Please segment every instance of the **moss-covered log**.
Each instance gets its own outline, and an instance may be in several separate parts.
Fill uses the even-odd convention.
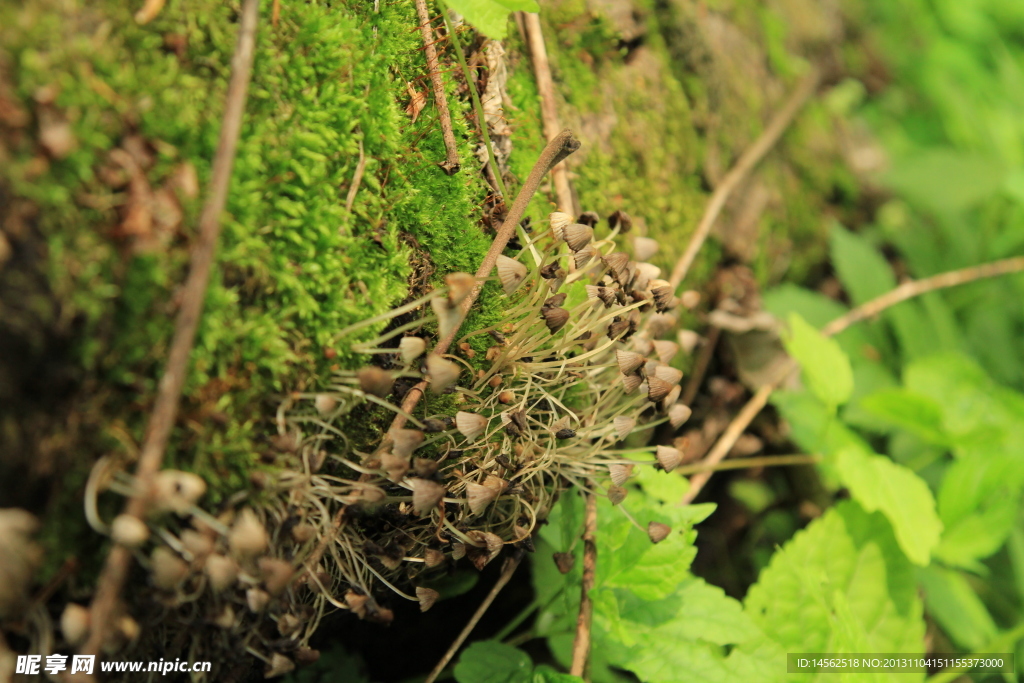
[[[514,193],[543,144],[534,76],[520,35],[496,45],[464,26],[459,32],[477,82],[464,82],[446,37],[437,44],[463,171],[450,177],[439,166],[445,151],[412,1],[282,3],[276,23],[269,2],[262,10],[254,69],[218,259],[166,464],[199,474],[210,488],[203,502],[212,511],[247,496],[259,501],[259,483],[296,465],[278,410],[293,397],[325,390],[334,372],[355,370],[369,360],[351,350],[393,320],[341,338],[342,329],[426,294],[453,271],[475,272],[502,214],[501,199],[488,183],[478,121],[470,104],[469,85],[501,99],[500,116],[488,122],[499,145],[505,182]],[[85,482],[100,457],[129,472],[141,441],[164,359],[220,127],[239,4],[173,0],[145,25],[123,3],[37,0],[0,6],[0,454],[0,507],[25,507],[42,517],[45,560],[39,581],[64,580],[57,596],[86,596],[106,550],[82,515]],[[841,66],[842,18],[801,0],[769,4],[742,2],[702,9],[674,0],[616,3],[568,0],[544,7],[543,18],[562,118],[584,144],[569,164],[578,204],[603,216],[622,209],[635,217],[635,231],[662,243],[652,263],[669,270],[702,211],[709,191],[751,142],[810,60]],[[805,275],[822,250],[821,221],[856,210],[855,182],[839,164],[834,116],[825,104],[814,102],[801,122],[727,208],[719,240],[686,285],[701,290],[719,255],[751,264],[762,283]],[[391,415],[375,407],[346,422],[348,438],[355,450],[373,450]],[[507,302],[492,282],[463,329],[480,329],[502,319]],[[554,205],[546,187],[527,214],[535,230]],[[98,515],[109,521],[121,507],[121,497],[104,493]],[[478,368],[491,342],[474,336],[467,361]],[[455,413],[454,401],[442,397],[423,414]]]

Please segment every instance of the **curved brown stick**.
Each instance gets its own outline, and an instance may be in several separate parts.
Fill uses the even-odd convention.
[[[169,436],[175,420],[190,355],[203,306],[220,232],[220,218],[225,206],[245,105],[254,53],[260,0],[244,0],[237,44],[233,58],[222,127],[218,146],[213,162],[209,194],[200,217],[198,239],[191,256],[191,267],[184,285],[182,303],[177,316],[166,367],[160,383],[136,470],[134,491],[126,505],[124,513],[141,518],[145,515],[154,477],[159,472]],[[111,549],[97,583],[97,589],[90,608],[91,631],[80,652],[84,654],[99,654],[115,612],[121,591],[130,567],[132,555],[128,548],[115,544]]]
[[[574,138],[571,130],[565,129],[545,147],[511,206],[507,217],[498,230],[496,235],[476,274],[477,284],[462,303],[463,319],[478,297],[483,285],[483,281],[494,267],[498,258],[513,235],[531,199],[538,189],[543,178],[552,167],[577,150],[581,144]],[[408,391],[401,405],[401,409],[407,414],[411,414],[425,391],[427,384],[425,380],[418,383]],[[441,354],[446,353],[459,332],[459,328],[455,328],[435,346],[432,353]],[[401,428],[406,424],[406,418],[401,414],[396,414],[389,431]],[[387,445],[389,437],[385,436],[385,442],[381,445]]]
[[[904,283],[890,291],[857,307],[826,325],[821,332],[827,336],[834,336],[853,324],[878,314],[890,307],[926,293],[975,281],[1024,271],[1024,257],[1013,257],[998,261],[948,272],[917,280]],[[791,360],[780,368],[775,380],[761,387],[730,423],[723,435],[700,464],[711,469],[723,459],[754,418],[766,404],[771,394],[799,365]],[[680,504],[686,504],[692,502],[714,472],[710,469],[691,478],[690,487]]]
[[[820,72],[813,66],[811,72],[802,80],[797,88],[773,118],[759,137],[743,154],[715,189],[695,232],[692,236],[686,250],[676,263],[669,282],[674,289],[679,287],[691,266],[731,193],[740,185],[750,172],[774,146],[797,114],[817,88],[820,78]]]
[[[419,20],[429,76],[433,87],[435,103],[437,107],[446,151],[446,160],[438,164],[446,174],[453,175],[459,171],[461,167],[443,82],[440,72],[438,57],[435,47],[435,37],[430,21],[430,16],[425,0],[414,0]]]
[[[939,274],[918,280],[905,282],[892,290],[855,308],[827,324],[821,331],[827,336],[833,336],[843,331],[852,324],[877,315],[886,309],[910,299],[932,291],[955,286],[978,280],[1024,271],[1024,257],[1013,257],[997,261]]]
[[[597,551],[596,541],[597,513],[596,496],[589,492],[586,496],[583,538],[584,546],[582,576],[581,599],[577,622],[577,630],[573,645],[570,675],[584,677],[591,647],[591,629],[593,605],[588,592],[593,589],[596,573]]]

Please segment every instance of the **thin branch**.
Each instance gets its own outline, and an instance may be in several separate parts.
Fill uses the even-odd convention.
[[[520,563],[524,555],[524,550],[517,549],[514,555],[506,560],[499,578],[471,618],[441,659],[427,677],[424,683],[433,683],[458,651],[497,596],[509,581]]]
[[[682,504],[689,504],[694,500],[713,473],[713,468],[725,457],[753,419],[765,406],[774,388],[774,384],[766,384],[760,388],[730,423],[728,427],[712,449],[700,464],[708,469],[695,475],[690,480],[690,487],[682,499]]]
[[[821,455],[794,454],[792,455],[784,455],[738,458],[712,464],[702,461],[693,465],[681,466],[674,470],[677,474],[688,475],[711,471],[721,471],[726,470],[811,464],[821,462]]]
[[[443,82],[439,67],[439,63],[435,46],[435,39],[426,0],[416,0],[415,4],[418,15],[428,70],[433,87],[435,103],[438,110],[446,152],[446,160],[438,164],[449,176],[458,172],[461,167]]]
[[[538,14],[521,12],[523,23],[534,69],[541,107],[543,129],[545,137],[550,140],[555,138],[561,129],[558,117],[554,94],[555,90],[552,78],[540,21]],[[559,210],[577,216],[568,179],[567,165],[560,163],[551,170]]]
[[[483,285],[483,281],[490,273],[515,230],[524,213],[529,202],[538,189],[543,178],[552,167],[577,150],[581,144],[573,136],[571,130],[567,129],[546,145],[509,210],[507,217],[498,230],[496,235],[476,274],[477,284],[462,303],[463,319],[478,297]],[[403,413],[411,415],[428,385],[425,380],[418,383],[408,391],[400,407]],[[459,331],[457,326],[435,346],[432,353],[441,354],[446,353]],[[392,423],[388,433],[403,427],[407,420],[403,414],[397,414]],[[390,437],[385,436],[385,446]]]
[[[757,140],[747,149],[715,189],[695,232],[692,236],[686,250],[677,262],[673,270],[670,281],[673,288],[677,288],[681,284],[720,213],[729,197],[745,179],[750,172],[773,147],[817,88],[820,78],[820,72],[813,66],[811,71],[800,83],[797,88],[773,118]]]
[[[593,604],[589,594],[595,582],[597,555],[596,535],[597,523],[597,509],[596,496],[589,492],[586,496],[583,538],[584,544],[581,595],[576,634],[573,645],[570,675],[584,677],[591,646],[591,627],[593,611]]]
[[[834,336],[855,323],[877,315],[888,308],[926,293],[1003,275],[1024,272],[1024,257],[1013,257],[998,261],[940,274],[919,280],[906,282],[887,293],[866,302],[827,324],[821,331],[827,336]],[[723,435],[708,455],[700,464],[712,468],[723,459],[753,419],[767,403],[772,392],[794,371],[799,367],[795,360],[790,360],[779,369],[774,380],[763,385],[733,419]],[[689,490],[682,500],[683,505],[693,501],[711,476],[713,471],[706,471],[691,478]]]
[[[956,286],[978,280],[1024,271],[1024,257],[1013,257],[940,274],[917,280],[905,282],[892,290],[853,309],[846,314],[834,320],[824,327],[822,331],[826,336],[832,336],[841,332],[854,323],[876,316],[884,310],[912,298],[940,289]]]
[[[134,491],[125,508],[125,513],[141,519],[146,513],[148,500],[154,478],[160,469],[169,436],[175,421],[190,354],[201,315],[220,232],[220,218],[225,206],[245,105],[255,48],[256,30],[259,12],[259,0],[244,0],[237,44],[233,58],[222,127],[213,165],[208,197],[199,221],[198,239],[191,256],[191,266],[183,290],[182,303],[177,316],[166,367],[160,383],[136,470]],[[130,567],[132,555],[128,548],[115,544],[111,549],[97,583],[97,588],[91,606],[91,632],[80,652],[86,654],[99,654]]]

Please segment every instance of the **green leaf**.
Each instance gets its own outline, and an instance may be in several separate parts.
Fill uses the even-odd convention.
[[[816,328],[822,328],[831,321],[848,312],[848,308],[821,293],[809,290],[787,283],[772,289],[764,294],[763,303],[764,309],[781,320],[787,320],[791,312],[797,313]],[[849,327],[835,337],[845,352],[852,358],[866,359],[868,355],[876,356],[881,352],[884,356],[889,346],[888,340],[877,332],[871,324],[862,324]]]
[[[578,305],[588,300],[586,286],[589,280],[581,279],[566,285],[560,290],[567,295],[562,307],[568,310],[571,310]]]
[[[924,592],[929,614],[933,616],[947,634],[959,645],[969,651],[983,646],[995,636],[998,630],[991,616],[980,599],[960,572],[935,566],[931,566],[918,571],[918,577]]]
[[[462,654],[454,669],[454,675],[457,683],[531,683],[532,663],[527,654],[515,648],[496,641],[479,641],[471,644]]]
[[[953,454],[962,456],[969,452],[1000,451],[1011,453],[1024,453],[1024,431],[1018,427],[1024,420],[1024,397],[995,383],[973,359],[960,354],[946,353],[923,358],[908,366],[904,372],[904,383],[907,389],[922,395],[940,398],[944,430],[957,445]]]
[[[583,679],[579,677],[568,674],[558,672],[547,665],[542,665],[537,667],[534,671],[532,679],[532,683],[582,683]]]
[[[692,576],[688,578],[671,598],[651,602],[642,600],[628,591],[618,590],[619,604],[612,609],[606,602],[595,602],[595,619],[607,609],[609,614],[601,616],[601,624],[615,623],[614,628],[604,627],[601,637],[614,636],[621,643],[629,645],[628,649],[606,648],[613,654],[609,662],[633,672],[642,680],[668,683],[697,680],[706,681],[722,681],[737,680],[730,672],[740,661],[728,661],[720,647],[762,638],[760,630],[755,627],[738,602],[726,596],[722,590]]]
[[[826,337],[797,314],[793,313],[789,316],[790,336],[785,342],[786,349],[801,365],[809,389],[827,406],[832,410],[847,401],[853,392],[853,375],[849,360],[836,341]]]
[[[864,410],[880,420],[894,427],[905,429],[929,442],[943,445],[948,443],[942,427],[943,415],[941,405],[931,398],[903,388],[886,388],[865,397],[858,403]]]
[[[976,571],[978,561],[995,553],[1004,543],[1015,526],[1024,478],[1024,470],[1017,455],[1000,451],[972,453],[953,462],[946,470],[938,492],[938,509],[946,530],[934,555],[947,564]]]
[[[937,514],[935,501],[927,484],[912,471],[884,456],[876,455],[859,448],[851,447],[843,450],[837,455],[836,467],[842,481],[849,489],[852,497],[870,512],[881,511],[891,523],[900,546],[912,562],[925,567],[929,562],[932,549],[938,544],[943,525]]]
[[[879,513],[870,514],[854,502],[844,500],[795,536],[776,554],[749,591],[745,603],[746,611],[763,633],[777,644],[776,661],[764,662],[765,666],[785,671],[785,652],[857,652],[880,652],[923,653],[925,627],[912,566],[900,549],[885,518]],[[919,676],[902,673],[900,680],[922,680]],[[800,680],[832,681],[823,673],[817,678]],[[749,647],[762,644],[753,639]]]
[[[895,277],[889,264],[879,251],[862,236],[848,231],[838,224],[834,224],[829,234],[830,250],[830,259],[836,270],[841,283],[855,305],[859,305],[887,292],[896,286]]]
[[[973,153],[935,147],[926,149],[914,155],[895,159],[892,167],[885,177],[887,184],[927,209],[940,213],[963,210],[1003,189],[1006,176],[1005,166],[997,159]]]
[[[535,0],[443,0],[449,7],[463,16],[466,21],[488,37],[497,40],[505,39],[509,17],[512,11],[539,12],[539,6]]]
[[[934,557],[948,565],[978,571],[977,561],[989,557],[1001,548],[1016,525],[1016,519],[1020,500],[1019,496],[1011,496],[1005,493],[989,501],[982,511],[968,516],[946,530],[934,552]]]
[[[867,443],[859,435],[836,419],[818,399],[806,391],[776,391],[771,398],[772,404],[780,411],[791,429],[791,438],[806,452],[823,454],[833,456],[848,445],[867,447]]]
[[[640,485],[645,493],[656,501],[669,504],[678,504],[689,489],[689,481],[678,474],[666,473],[657,471],[652,467],[637,467],[634,481]],[[633,458],[636,454],[629,454],[625,457]]]

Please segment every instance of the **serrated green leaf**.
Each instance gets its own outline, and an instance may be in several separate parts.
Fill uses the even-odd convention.
[[[533,667],[529,656],[520,650],[496,641],[479,641],[473,643],[463,652],[454,668],[454,675],[457,683],[530,683]]]
[[[833,410],[847,401],[853,392],[853,375],[849,360],[836,341],[826,337],[797,314],[793,313],[789,316],[790,336],[784,343],[788,352],[800,363],[809,389],[827,406]]]
[[[739,660],[728,662],[721,647],[761,638],[761,631],[754,626],[738,602],[726,596],[721,589],[709,585],[699,578],[689,576],[672,597],[651,602],[643,600],[628,591],[618,590],[619,604],[614,614],[619,620],[617,628],[629,634],[619,640],[632,646],[609,661],[614,664],[634,672],[642,680],[668,683],[694,680],[709,681],[730,681],[729,672],[740,665]],[[595,603],[595,615],[601,610]]]
[[[785,652],[841,652],[840,647],[849,647],[852,633],[868,652],[924,653],[924,624],[912,566],[900,549],[885,518],[879,513],[869,514],[855,502],[845,501],[833,508],[796,535],[776,554],[747,594],[744,607],[756,626],[779,646],[774,652],[779,661],[764,662],[764,666],[785,671]],[[812,678],[802,675],[798,680],[831,681],[828,673]],[[900,680],[913,681],[923,677],[913,674],[901,674]]]
[[[942,529],[942,523],[937,515],[935,500],[927,484],[912,471],[886,457],[873,454],[862,449],[850,447],[837,454],[836,468],[843,483],[850,490],[851,496],[869,512],[881,511],[891,523],[900,546],[912,562],[925,567],[929,562],[932,549],[938,544]]]
[[[639,561],[628,570],[620,573],[609,581],[607,585],[626,588],[643,600],[651,601],[663,599],[674,593],[689,574],[689,569],[697,550],[679,533],[671,535],[660,543],[646,548]]]
[[[466,21],[488,37],[497,40],[505,39],[510,14],[514,11],[539,12],[539,6],[535,0],[443,0],[449,7],[463,16]]]

